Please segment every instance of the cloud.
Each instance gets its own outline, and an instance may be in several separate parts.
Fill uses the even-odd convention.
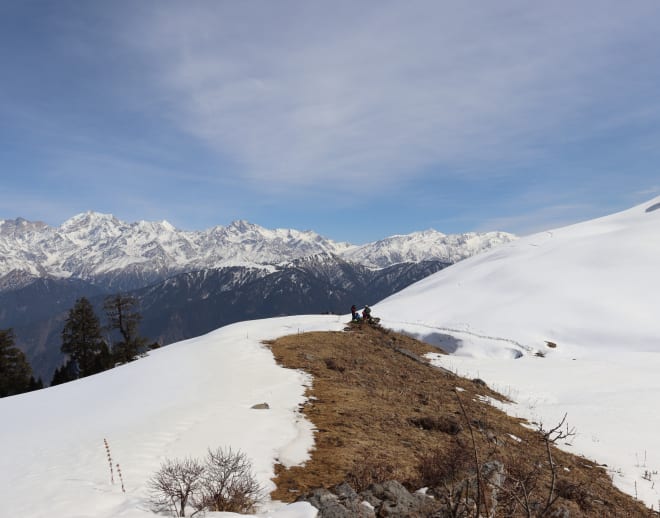
[[[561,205],[541,206],[510,216],[506,216],[488,219],[482,222],[480,231],[489,231],[493,229],[504,230],[523,236],[566,226],[576,222],[589,220],[605,214],[599,214],[596,207],[584,204]]]
[[[649,188],[640,190],[634,193],[636,197],[637,196],[655,196],[659,194],[660,194],[660,185],[654,185],[650,187]]]
[[[140,16],[125,34],[126,40],[151,67],[153,85],[175,125],[236,164],[235,174],[258,185],[287,188],[291,185],[314,186],[331,179],[337,188],[368,180],[387,188],[428,175],[489,175],[489,166],[516,165],[543,160],[559,142],[588,138],[591,131],[627,125],[627,111],[636,101],[623,99],[618,86],[627,71],[626,95],[648,88],[640,71],[628,64],[629,52],[652,30],[648,15],[653,4],[626,6],[614,2],[554,3],[546,5],[511,2],[483,5],[425,2],[402,5],[388,2],[368,3],[355,10],[352,3],[319,4],[291,2],[160,4],[158,10]],[[614,113],[607,113],[607,103],[618,107]]]

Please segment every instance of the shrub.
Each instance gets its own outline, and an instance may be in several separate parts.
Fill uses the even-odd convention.
[[[421,485],[432,487],[452,487],[458,485],[474,474],[469,471],[473,468],[473,460],[467,447],[458,441],[453,441],[447,449],[437,449],[429,451],[420,458],[419,471]]]
[[[168,511],[179,517],[184,517],[186,508],[189,502],[193,503],[196,496],[202,490],[202,478],[205,468],[200,462],[194,459],[187,458],[183,460],[166,460],[161,466],[159,470],[150,480],[148,484],[151,495],[150,502],[153,511],[158,512]]]
[[[218,511],[242,513],[252,512],[258,502],[262,497],[262,489],[252,474],[252,466],[245,454],[241,452],[233,452],[230,448],[226,449],[219,448],[214,451],[208,451],[204,473],[202,477],[202,496],[194,505],[199,510]]]
[[[373,452],[365,452],[355,459],[353,466],[350,471],[346,474],[346,481],[358,492],[366,490],[371,484],[380,483],[398,478],[398,474],[394,466],[383,457],[378,455],[374,455]]]
[[[185,517],[186,508],[190,506],[195,510],[193,514],[209,511],[220,511],[242,513],[252,512],[262,497],[262,489],[252,473],[252,466],[245,453],[219,448],[215,451],[209,450],[204,463],[196,459],[166,460],[155,475],[149,480],[150,499],[151,509],[156,512],[168,512],[178,517]]]

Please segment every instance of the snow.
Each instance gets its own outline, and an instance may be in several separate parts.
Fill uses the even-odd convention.
[[[578,432],[566,449],[606,464],[617,487],[656,507],[660,498],[660,487],[655,487],[660,469],[660,414],[655,410],[660,398],[660,301],[660,269],[656,266],[660,251],[660,209],[660,197],[640,206],[608,217],[523,238],[451,266],[372,307],[384,326],[408,333],[449,349],[453,355],[432,355],[433,361],[464,376],[480,378],[515,402],[507,405],[488,399],[509,413],[552,427],[567,413],[567,423]],[[80,517],[93,518],[154,516],[148,509],[146,483],[165,458],[202,457],[208,448],[227,446],[244,451],[253,462],[258,481],[271,489],[274,463],[303,464],[312,445],[312,426],[298,411],[310,379],[306,374],[278,367],[262,340],[305,331],[342,329],[348,316],[299,316],[240,323],[150,353],[148,357],[119,368],[72,383],[0,400],[0,486],[3,490],[3,515],[40,518]],[[267,501],[259,515],[277,518],[312,518],[317,512],[306,502],[287,506]],[[120,463],[127,493],[111,483],[103,439],[109,442],[114,462]],[[252,410],[251,405],[268,402],[269,410]],[[216,513],[209,516],[235,516],[228,513]]]
[[[135,517],[154,516],[148,508],[146,484],[165,458],[204,457],[208,448],[227,447],[245,452],[252,461],[256,477],[269,491],[274,487],[271,481],[275,461],[288,466],[304,462],[313,443],[312,425],[297,410],[304,401],[304,389],[311,381],[306,374],[277,366],[270,351],[262,344],[263,340],[305,331],[342,329],[346,320],[335,316],[304,316],[255,321],[231,325],[206,335],[153,351],[146,358],[91,377],[39,391],[0,400],[0,485],[3,489],[3,516],[56,518],[85,517]],[[263,510],[264,515],[280,518],[303,518],[315,516],[316,512],[308,503],[289,506],[268,502]],[[114,464],[119,462],[126,487],[125,495],[117,481],[112,485],[103,440],[108,440]],[[269,403],[269,410],[255,410],[250,407],[261,402]]]
[[[0,278],[14,270],[30,272],[35,275],[69,276],[92,280],[104,274],[116,274],[131,268],[154,274],[146,277],[153,281],[154,277],[164,278],[175,273],[205,269],[247,265],[251,267],[277,264],[323,253],[339,255],[345,259],[378,268],[401,262],[437,259],[449,261],[458,260],[512,239],[512,235],[498,232],[448,236],[432,230],[403,236],[397,236],[376,243],[359,246],[329,240],[312,231],[301,231],[290,229],[269,229],[244,221],[235,221],[226,227],[218,226],[205,231],[181,231],[166,221],[126,223],[109,214],[101,214],[90,211],[71,218],[58,227],[18,219],[11,221],[0,220]]]
[[[433,355],[433,361],[462,375],[480,378],[517,403],[504,406],[508,413],[550,426],[557,424],[566,412],[569,425],[577,429],[577,435],[567,449],[607,465],[617,486],[656,508],[660,499],[660,486],[656,487],[660,465],[660,415],[655,410],[660,399],[660,274],[660,211],[653,210],[660,202],[658,198],[632,209],[603,218],[529,236],[450,266],[372,307],[384,324],[450,350],[450,356]]]

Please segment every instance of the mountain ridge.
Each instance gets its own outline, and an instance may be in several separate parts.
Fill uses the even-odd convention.
[[[112,215],[89,211],[74,216],[57,227],[20,218],[0,221],[0,290],[21,287],[21,277],[39,277],[80,278],[109,289],[129,290],[138,289],[183,272],[234,266],[261,267],[290,262],[303,257],[326,253],[375,269],[384,268],[399,263],[431,260],[452,263],[492,247],[517,239],[514,235],[503,232],[473,233],[448,235],[432,230],[391,237],[362,245],[333,241],[310,230],[270,229],[242,220],[236,220],[226,226],[216,226],[203,231],[186,231],[177,229],[167,221],[154,222],[142,221],[127,223]]]

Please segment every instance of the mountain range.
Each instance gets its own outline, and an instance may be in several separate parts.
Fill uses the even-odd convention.
[[[471,388],[430,394],[436,400],[483,401],[519,418],[524,426],[549,428],[562,421],[573,437],[555,446],[599,463],[588,469],[607,472],[615,486],[655,509],[660,498],[660,441],[657,402],[660,397],[660,325],[659,312],[660,197],[618,214],[529,236],[440,270],[373,306],[385,330],[401,330],[437,344],[452,337],[456,354],[427,356],[433,363],[471,379]],[[318,428],[298,411],[303,404],[318,413],[315,399],[305,399],[307,387],[318,383],[315,372],[281,368],[264,342],[296,333],[312,331],[342,332],[347,315],[303,315],[234,323],[202,336],[150,352],[146,358],[72,383],[1,399],[0,484],[7,488],[3,510],[10,515],[62,517],[77,515],[95,518],[153,516],[147,505],[147,482],[165,458],[202,457],[210,446],[226,445],[247,453],[260,479],[271,490],[275,465],[300,466],[318,441],[343,449],[329,428]],[[170,303],[185,306],[202,284],[250,285],[241,279],[246,270],[226,270],[227,280],[214,279],[216,269],[166,280]],[[492,452],[502,443],[528,451],[522,435],[502,433],[498,423],[476,415],[474,433],[488,439]],[[304,512],[302,501],[279,509],[267,508],[260,516],[311,518],[317,511]],[[125,491],[109,473],[102,438],[107,438],[127,483]],[[582,487],[592,515],[609,516],[613,499],[593,499],[589,482]],[[410,402],[409,413],[388,417],[394,421],[418,414],[427,405],[417,393],[402,391],[401,398]],[[372,357],[368,362],[356,348],[352,361],[393,379]],[[304,363],[310,355],[331,371],[333,358],[313,352],[299,355]],[[343,412],[342,420],[360,419],[370,406],[367,400],[362,412]],[[502,401],[483,394],[487,385],[507,396]],[[461,431],[472,456],[472,428]],[[269,402],[269,410],[255,410],[253,404]],[[377,399],[381,387],[376,384],[367,387]],[[418,432],[447,436],[443,431],[414,429]],[[570,469],[557,462],[558,478]],[[341,376],[354,378],[349,362]],[[297,261],[298,269],[320,258]],[[41,280],[43,293],[51,280]],[[626,516],[648,516],[654,511]],[[582,514],[577,506],[570,516]]]
[[[163,345],[202,334],[223,325],[242,320],[305,313],[346,313],[351,304],[371,304],[459,260],[515,239],[513,235],[501,232],[448,235],[432,230],[396,236],[360,246],[335,242],[313,232],[288,229],[271,230],[243,221],[196,232],[178,230],[166,222],[123,222],[111,215],[88,212],[73,217],[57,227],[21,219],[0,221],[0,328],[14,328],[19,347],[26,353],[36,375],[48,382],[53,371],[64,359],[59,350],[61,330],[68,311],[80,296],[90,298],[101,318],[103,301],[107,295],[120,292],[137,297],[143,318],[141,331],[144,336]]]
[[[416,262],[432,260],[453,263],[496,245],[514,240],[516,236],[502,232],[472,233],[448,235],[432,230],[390,237],[376,242],[358,246],[327,239],[314,232],[289,229],[269,229],[243,221],[235,221],[226,227],[218,226],[202,231],[178,230],[166,221],[125,223],[111,215],[89,212],[71,217],[57,228],[38,222],[31,222],[24,219],[0,220],[0,290],[14,289],[28,283],[36,277],[77,278],[91,282],[106,289],[129,290],[140,288],[184,272],[214,269],[230,266],[269,267],[320,253],[333,254],[345,260],[373,268],[382,268],[405,262]]]

